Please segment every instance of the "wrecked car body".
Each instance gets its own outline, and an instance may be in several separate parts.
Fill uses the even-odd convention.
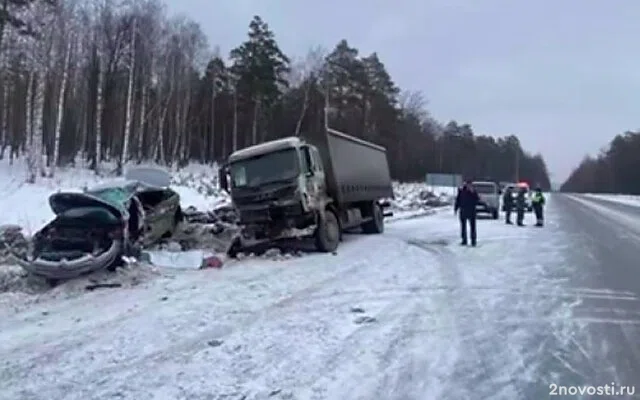
[[[49,204],[56,217],[33,236],[26,256],[19,257],[14,254],[14,259],[28,272],[51,279],[67,279],[106,268],[112,269],[121,264],[123,256],[136,256],[140,246],[152,244],[172,235],[182,219],[179,194],[169,188],[170,176],[166,171],[150,168],[140,168],[128,172],[124,180],[111,182],[78,192],[58,192],[49,196]]]

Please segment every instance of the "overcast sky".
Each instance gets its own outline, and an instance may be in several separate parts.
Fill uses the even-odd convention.
[[[620,132],[640,128],[640,0],[536,0],[203,0],[168,0],[169,12],[185,14],[199,22],[213,45],[218,45],[224,54],[245,39],[250,18],[258,14],[272,27],[283,50],[291,56],[304,56],[310,47],[319,45],[331,50],[342,37],[363,53],[378,52],[397,84],[404,89],[423,91],[429,100],[429,109],[435,118],[442,121],[453,119],[471,124],[477,133],[499,135],[517,134],[527,150],[544,154],[553,180],[562,182],[586,153],[595,154]]]

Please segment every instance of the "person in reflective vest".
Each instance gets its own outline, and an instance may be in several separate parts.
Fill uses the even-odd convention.
[[[532,207],[535,214],[536,220],[536,226],[542,227],[544,223],[544,211],[543,213],[545,202],[545,198],[542,192],[540,187],[537,187],[531,201],[532,203]]]

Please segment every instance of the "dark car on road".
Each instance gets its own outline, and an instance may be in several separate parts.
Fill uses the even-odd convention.
[[[515,211],[516,206],[516,202],[515,200],[518,193],[523,187],[525,191],[525,202],[526,206],[525,211],[530,212],[533,210],[532,205],[532,194],[529,185],[526,183],[522,182],[520,183],[512,183],[504,185],[504,190],[510,188],[514,200],[512,203],[512,211]],[[504,202],[502,205],[502,211],[506,211]]]

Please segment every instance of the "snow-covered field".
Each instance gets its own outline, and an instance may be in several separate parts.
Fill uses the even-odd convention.
[[[612,194],[585,194],[585,196],[607,200],[623,204],[631,205],[640,207],[640,196],[634,195]]]

